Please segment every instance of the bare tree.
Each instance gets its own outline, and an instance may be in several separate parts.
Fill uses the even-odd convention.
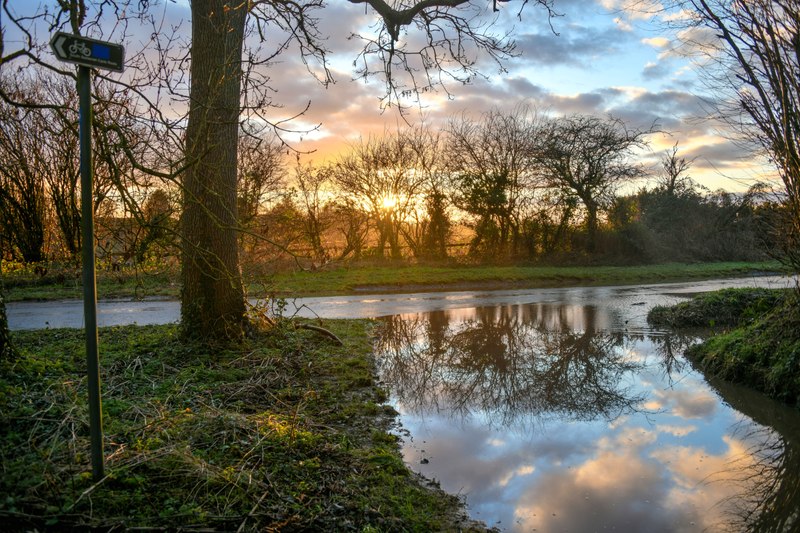
[[[421,195],[424,199],[417,203],[406,218],[401,224],[400,229],[414,256],[418,258],[435,259],[443,259],[447,257],[447,246],[451,228],[449,196],[447,192],[449,173],[447,166],[447,159],[444,155],[445,143],[443,132],[433,129],[426,124],[422,124],[409,131],[410,148],[414,154],[413,164],[414,172],[422,178]]]
[[[525,205],[533,203],[533,194],[539,184],[533,167],[534,160],[531,156],[534,140],[539,134],[540,118],[536,110],[521,104],[508,114],[496,109],[483,114],[477,119],[462,115],[451,120],[448,127],[448,144],[446,152],[453,180],[454,202],[458,208],[474,216],[473,228],[476,234],[472,244],[472,251],[493,257],[504,256],[515,253],[519,242],[521,214]]]
[[[369,216],[355,202],[352,198],[346,197],[336,199],[333,208],[335,220],[334,223],[336,230],[341,235],[344,240],[344,245],[338,256],[340,260],[349,257],[360,260],[367,245],[367,241],[369,229]]]
[[[172,220],[176,210],[174,204],[168,192],[163,189],[154,188],[148,195],[142,206],[140,232],[135,244],[135,258],[137,263],[143,263],[155,245],[158,249],[162,254],[167,251],[168,245],[172,244],[175,231]]]
[[[285,184],[284,154],[282,144],[271,132],[252,132],[240,135],[238,153],[237,192],[237,203],[239,224],[241,228],[240,241],[245,250],[248,242],[253,249],[259,240],[258,230],[256,222],[264,207],[279,200]]]
[[[481,52],[493,60],[502,71],[504,61],[517,54],[515,43],[508,39],[508,35],[495,33],[492,20],[485,13],[490,3],[497,10],[497,0],[483,3],[466,0],[402,0],[395,2],[380,0],[347,0],[352,3],[369,5],[381,18],[372,27],[372,34],[360,33],[351,36],[365,43],[355,62],[357,76],[366,79],[375,77],[382,78],[387,86],[383,100],[384,104],[400,103],[402,99],[440,88],[446,91],[449,81],[458,84],[468,83],[476,77],[486,77],[483,71],[479,70],[475,52]],[[534,4],[544,8],[548,17],[554,17],[553,0],[532,0]],[[525,0],[519,13],[529,3]]]
[[[800,269],[800,167],[800,52],[800,4],[795,0],[754,0],[745,2],[733,0],[688,0],[675,3],[691,15],[689,22],[695,29],[707,30],[706,38],[699,48],[704,57],[704,67],[709,83],[720,96],[715,112],[741,135],[739,139],[762,148],[777,168],[784,187],[789,214],[784,232],[789,261],[795,269]]]
[[[5,1],[2,5],[4,17],[21,34],[21,45],[13,50],[0,49],[0,67],[13,63],[45,63],[34,25],[45,22],[52,29],[68,28],[74,33],[90,32],[103,38],[103,16],[118,20],[113,31],[123,31],[134,18],[153,27],[150,53],[132,53],[138,67],[127,84],[141,99],[128,113],[145,112],[152,123],[159,123],[151,135],[184,138],[183,159],[176,161],[166,156],[165,168],[145,168],[153,174],[167,180],[182,173],[182,322],[185,333],[213,340],[241,336],[246,319],[237,247],[237,152],[239,123],[253,115],[264,120],[263,110],[273,103],[265,77],[258,68],[295,44],[304,61],[323,84],[332,80],[326,61],[325,36],[318,30],[323,20],[316,12],[326,6],[322,0],[310,0],[302,3],[261,0],[194,0],[190,3],[192,32],[189,55],[174,56],[177,42],[172,31],[162,31],[150,10],[150,2],[131,2],[124,0],[71,0],[21,13]],[[389,95],[398,95],[397,90],[424,91],[440,84],[448,78],[465,81],[477,73],[474,51],[480,51],[499,61],[511,56],[513,45],[505,34],[496,34],[489,19],[480,16],[480,6],[467,0],[405,0],[389,5],[383,0],[350,0],[373,8],[376,15],[375,37],[364,36],[366,44],[358,60],[360,76],[383,76]],[[159,105],[161,97],[189,101],[185,137],[181,133],[184,117],[169,117]],[[124,141],[120,146],[138,171],[146,167]],[[259,47],[270,36],[276,36],[275,48],[263,53]],[[413,27],[421,40],[401,40],[407,28]],[[551,16],[551,0],[534,0]],[[49,68],[74,77],[74,71],[50,64]],[[191,82],[180,72],[189,62]],[[245,36],[252,36],[255,47],[245,47]],[[404,71],[409,81],[403,84],[396,74]],[[9,94],[0,92],[0,98],[15,101]]]
[[[297,188],[300,194],[300,208],[304,211],[303,228],[305,237],[311,248],[311,254],[315,266],[323,264],[330,259],[329,255],[323,244],[323,234],[331,224],[329,204],[325,199],[325,187],[332,180],[333,167],[327,166],[317,168],[301,165],[298,159],[294,175]]]
[[[0,101],[0,186],[0,229],[13,254],[25,262],[39,262],[45,259],[46,192],[45,183],[49,162],[40,150],[40,141],[37,133],[41,130],[43,117],[35,110],[14,107]]]
[[[644,176],[644,169],[630,160],[634,149],[646,147],[645,136],[653,130],[630,129],[619,119],[611,117],[604,119],[586,115],[562,116],[551,121],[545,134],[540,136],[533,153],[542,176],[549,182],[550,186],[568,191],[578,197],[585,208],[587,235],[586,250],[592,254],[596,249],[599,215],[620,184]]]
[[[401,245],[401,225],[418,204],[425,182],[425,174],[417,170],[416,164],[419,153],[415,148],[415,130],[407,130],[379,138],[373,137],[362,141],[353,147],[351,152],[340,159],[336,166],[334,179],[341,189],[351,195],[356,202],[362,204],[369,213],[378,232],[378,254],[382,257],[388,244],[391,259],[398,259],[402,258]]]
[[[693,160],[688,160],[678,155],[678,142],[671,149],[666,151],[661,160],[661,172],[658,178],[658,186],[669,196],[673,196],[689,190],[693,187],[693,181],[687,174],[692,164]]]
[[[43,227],[43,235],[61,236],[61,249],[53,243],[48,245],[51,255],[65,254],[74,258],[81,248],[78,147],[76,141],[78,122],[77,110],[66,108],[63,103],[77,100],[75,88],[64,79],[34,67],[31,72],[15,76],[4,75],[0,81],[0,89],[13,97],[17,105],[0,102],[4,114],[2,144],[6,147],[3,170],[7,178],[20,185],[27,179],[35,187],[26,189],[28,197],[35,190],[43,193],[42,208],[32,204],[17,204],[17,208],[27,212],[18,216],[16,220],[29,226],[25,231],[25,240],[44,238],[30,224],[35,216],[44,217],[47,227]],[[127,106],[130,96],[115,90],[101,80],[95,84],[94,91],[103,97],[95,108],[95,178],[93,182],[93,192],[95,215],[104,205],[138,205],[137,193],[145,184],[133,177],[135,172],[130,160],[120,147],[121,143],[133,143],[142,130],[130,117],[116,117],[113,129],[106,126],[111,116],[117,116],[117,108]],[[19,187],[5,187],[6,192],[23,190]],[[124,140],[118,133],[121,129],[125,132]],[[28,252],[26,260],[34,260]],[[45,209],[37,216],[36,209]],[[53,224],[58,230],[51,231]]]

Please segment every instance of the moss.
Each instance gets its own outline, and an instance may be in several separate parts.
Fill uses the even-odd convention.
[[[727,380],[748,385],[778,400],[800,407],[800,301],[795,293],[768,312],[742,326],[715,336],[701,344],[691,347],[687,353],[688,357],[701,366],[704,370]]]

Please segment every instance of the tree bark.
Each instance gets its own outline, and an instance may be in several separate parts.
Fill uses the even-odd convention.
[[[184,177],[183,189],[182,240],[182,327],[186,336],[217,340],[235,338],[241,335],[245,320],[245,307],[237,245],[237,154],[242,68],[241,63],[247,3],[240,0],[192,0],[192,24],[190,108],[186,138],[186,157],[190,165]]]
[[[597,250],[598,216],[597,214],[598,210],[597,206],[592,203],[588,203],[584,200],[587,211],[587,234],[586,251],[591,254],[595,253]]]

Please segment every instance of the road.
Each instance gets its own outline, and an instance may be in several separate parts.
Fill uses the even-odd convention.
[[[635,307],[639,310],[629,327],[646,327],[645,314],[653,305],[674,303],[695,294],[729,287],[788,287],[797,285],[797,279],[779,276],[733,278],[733,279],[625,286],[497,290],[374,295],[355,295],[299,298],[286,301],[286,315],[328,318],[374,318],[399,314],[487,306],[555,302],[579,305],[593,305],[608,309]],[[82,303],[79,299],[47,302],[7,302],[7,311],[10,329],[81,328],[84,324]],[[173,300],[147,299],[142,301],[116,300],[103,300],[98,303],[98,326],[163,324],[177,322],[180,317],[180,302]],[[252,305],[264,305],[261,301],[253,300]]]

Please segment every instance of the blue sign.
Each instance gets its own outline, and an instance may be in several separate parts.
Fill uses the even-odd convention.
[[[124,47],[121,45],[97,40],[63,32],[57,32],[50,41],[51,48],[59,60],[89,67],[122,72],[124,68]]]
[[[111,58],[111,48],[110,46],[94,43],[91,45],[92,57],[99,59],[108,60],[112,59]]]

